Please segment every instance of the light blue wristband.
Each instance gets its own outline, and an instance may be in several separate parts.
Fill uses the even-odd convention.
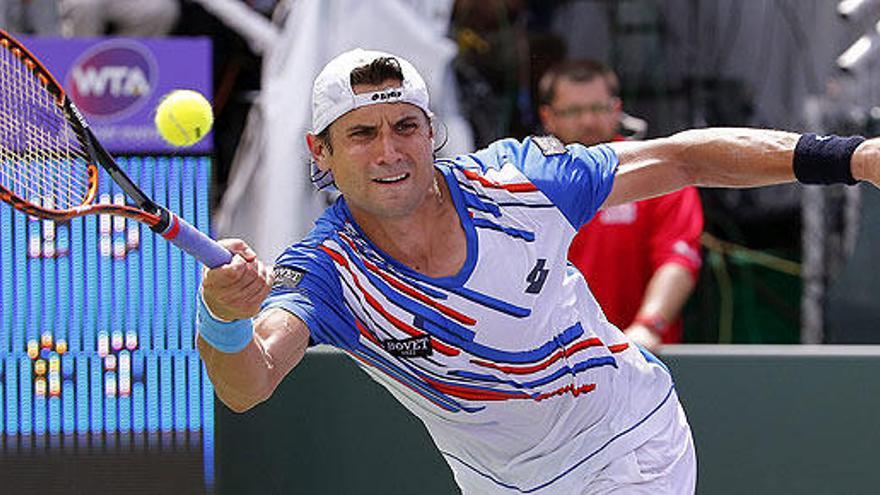
[[[199,335],[209,344],[220,351],[226,353],[236,353],[242,350],[251,342],[253,335],[252,319],[236,320],[229,322],[224,322],[217,319],[211,314],[204,301],[203,295],[199,292],[198,299],[198,306],[196,316],[196,325]]]

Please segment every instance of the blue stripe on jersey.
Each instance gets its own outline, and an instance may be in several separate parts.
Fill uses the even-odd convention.
[[[350,262],[354,264],[367,279],[371,285],[381,292],[384,297],[397,306],[412,314],[418,319],[433,321],[442,321],[446,319],[440,312],[399,292],[369,270],[358,255],[351,248],[347,243],[339,243],[346,253]],[[463,326],[454,324],[450,321],[446,328],[452,335],[455,341],[471,341],[475,335],[473,331]],[[442,340],[449,340],[448,336]]]
[[[410,367],[411,371],[419,377],[426,380],[432,380],[443,384],[452,387],[467,389],[471,391],[476,391],[489,392],[497,394],[503,394],[507,396],[511,399],[522,399],[532,397],[524,392],[498,389],[483,385],[479,385],[472,383],[452,382],[436,376],[430,376],[423,370],[414,367]]]
[[[563,366],[551,374],[535,380],[526,382],[519,382],[514,380],[504,379],[492,375],[472,372],[464,370],[455,370],[450,372],[451,375],[458,377],[510,385],[519,389],[526,388],[534,388],[548,384],[567,375],[573,376],[588,369],[605,366],[609,366],[617,367],[616,360],[610,356],[605,356],[601,357],[591,358],[571,366]]]
[[[486,228],[502,232],[516,238],[520,238],[528,242],[533,242],[535,239],[535,234],[529,231],[503,226],[482,218],[474,217],[472,220],[475,227],[482,228]]]
[[[451,342],[477,358],[495,363],[520,364],[528,364],[540,361],[548,357],[553,353],[561,349],[583,335],[583,329],[579,322],[564,331],[555,338],[535,349],[524,351],[508,351],[496,349],[474,342]],[[443,329],[426,320],[424,329],[434,335],[443,331]]]
[[[458,387],[466,387],[462,384],[455,384],[447,382],[437,375],[421,369],[405,359],[401,359],[397,364],[368,348],[363,345],[360,349],[361,352],[366,352],[377,362],[382,363],[385,369],[396,370],[400,379],[405,380],[413,386],[435,397],[439,397],[451,403],[460,410],[470,413],[478,412],[486,408],[484,406],[468,406],[459,402],[455,399],[433,388],[427,381],[431,380]],[[469,387],[475,390],[494,391],[493,389],[482,387]]]
[[[489,213],[496,217],[496,218],[502,216],[500,208],[496,205],[484,200],[475,194],[471,193],[470,191],[462,190],[462,196],[467,206],[477,210]],[[485,199],[491,201],[487,196]]]
[[[421,316],[416,316],[413,322],[413,326],[417,328],[422,329],[446,343],[464,348],[473,341],[476,333],[469,329],[458,324],[450,319],[440,316],[437,318],[425,318]]]
[[[385,271],[386,273],[391,274],[403,280],[415,290],[420,292],[429,297],[440,300],[448,300],[448,294],[440,291],[413,278],[406,273],[402,273],[383,259],[371,259],[369,260],[374,263],[377,267]],[[340,245],[344,243],[342,239],[334,239]],[[359,249],[358,254],[364,254]],[[357,243],[357,238],[353,240]]]
[[[496,204],[500,207],[510,207],[533,208],[556,208],[556,205],[551,203],[541,204],[531,204],[519,202],[499,202]]]
[[[262,304],[261,311],[273,307],[281,307],[303,320],[310,331],[310,344],[324,343],[345,349],[358,345],[359,334],[351,330],[356,328],[353,315],[345,306],[341,280],[336,271],[333,261],[324,253],[312,247],[308,247],[304,242],[298,245],[299,249],[289,249],[277,259],[276,266],[295,267],[303,272],[302,278],[295,287],[289,287],[279,284],[273,286],[268,297]]]
[[[567,145],[567,152],[556,155],[545,156],[539,147],[532,142],[530,137],[521,142],[514,139],[507,139],[496,141],[484,149],[459,159],[460,166],[466,166],[466,159],[474,162],[484,171],[489,170],[485,163],[500,164],[510,163],[518,169],[548,198],[557,206],[575,229],[583,225],[596,213],[610,193],[618,163],[618,157],[608,145],[588,147],[578,144]]]
[[[395,379],[415,392],[429,400],[447,411],[457,412],[463,408],[459,403],[429,387],[421,381],[413,379],[407,372],[400,369],[392,363],[365,347],[351,351],[362,358],[376,368]]]
[[[454,287],[449,290],[460,296],[487,307],[507,314],[515,317],[522,318],[529,316],[531,312],[529,309],[516,306],[484,294],[472,290],[465,287]]]
[[[671,375],[672,374],[668,367],[657,357],[652,353],[642,346],[636,343],[638,349],[643,356],[649,363],[653,363],[658,365]]]
[[[467,246],[467,253],[465,262],[459,272],[453,276],[436,278],[427,276],[416,271],[401,263],[372,243],[356,223],[343,197],[339,198],[338,204],[340,208],[338,213],[357,231],[359,237],[363,239],[375,251],[400,273],[414,279],[424,281],[437,286],[446,288],[451,287],[460,287],[468,280],[476,264],[478,247],[477,236],[461,191],[457,186],[457,180],[450,168],[443,166],[437,168],[443,176],[447,184],[450,195],[466,236]]]
[[[488,207],[510,207],[533,208],[557,208],[554,204],[549,202],[539,203],[528,203],[521,201],[497,201],[487,195],[477,192],[471,183],[459,180],[458,184],[462,192],[465,197],[469,195],[474,197]],[[486,204],[486,202],[491,202],[491,204]]]
[[[415,289],[432,298],[442,300],[447,300],[448,296],[447,294],[434,289],[430,286],[424,285],[419,281],[415,280],[403,273],[399,273],[395,271],[394,274],[405,279],[407,283]]]
[[[361,306],[363,313],[369,320],[375,329],[381,331],[385,337],[392,338],[391,333],[374,319],[370,311],[367,311],[363,298],[363,294],[348,282],[344,277],[339,277],[345,284],[356,299],[356,302]],[[444,333],[441,335],[434,335],[445,342],[458,341],[452,334]],[[379,336],[362,320],[360,320],[365,330],[373,334],[378,340]],[[346,307],[353,316],[356,312],[348,300],[344,300]],[[418,324],[422,319],[418,317],[415,319],[417,328],[424,330],[424,326]]]

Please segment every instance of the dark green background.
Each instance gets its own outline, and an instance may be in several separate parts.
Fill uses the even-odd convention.
[[[878,494],[880,422],[880,350],[874,346],[860,348],[785,346],[670,346],[663,358],[674,371],[680,396],[689,415],[699,454],[699,494]],[[217,404],[217,487],[220,494],[440,494],[457,493],[451,474],[422,426],[388,394],[341,354],[310,353],[269,401],[240,416]]]

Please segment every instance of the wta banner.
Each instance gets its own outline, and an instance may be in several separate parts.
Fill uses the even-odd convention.
[[[70,39],[33,37],[23,37],[22,43],[39,58],[59,81],[75,104],[83,113],[103,146],[111,153],[185,153],[202,154],[210,152],[213,147],[212,133],[191,147],[175,148],[161,139],[153,123],[155,109],[163,95],[174,89],[190,89],[198,91],[212,100],[211,42],[207,37],[126,38],[108,37]]]

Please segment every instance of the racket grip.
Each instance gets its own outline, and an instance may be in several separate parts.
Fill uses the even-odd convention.
[[[233,256],[228,250],[212,239],[172,212],[165,210],[168,219],[167,226],[164,230],[157,232],[163,237],[210,268],[214,268],[229,263]]]

